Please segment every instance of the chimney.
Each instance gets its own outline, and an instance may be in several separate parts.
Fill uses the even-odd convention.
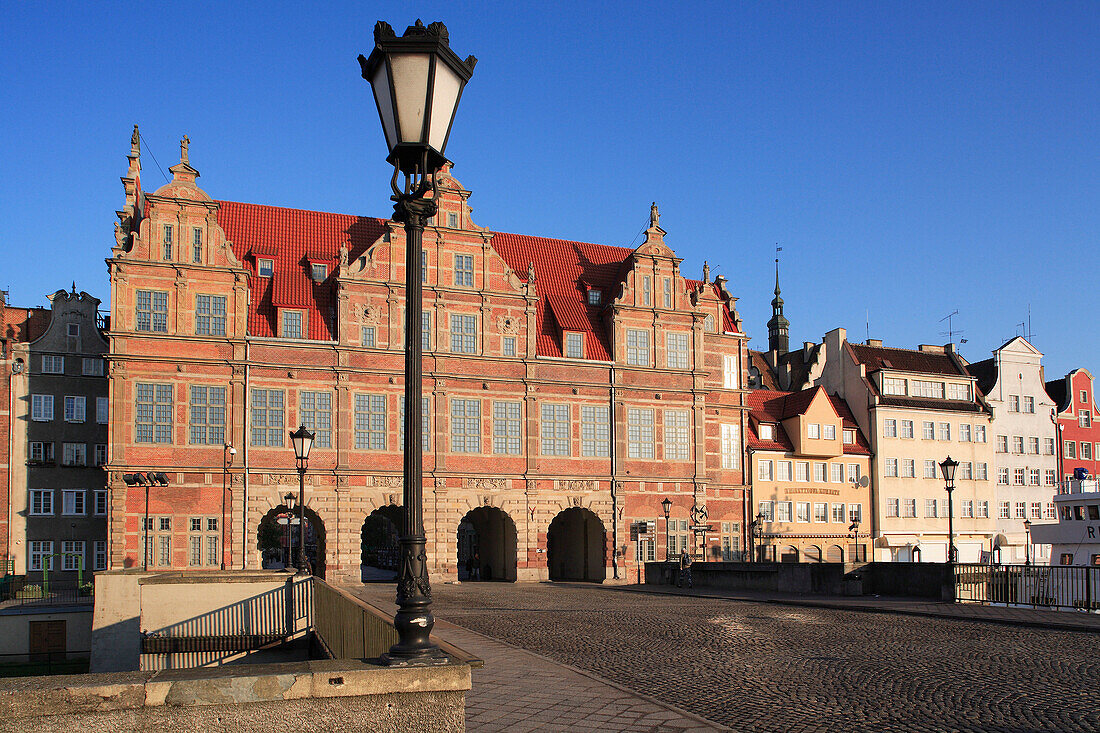
[[[867,339],[866,345],[874,347],[882,347],[884,342],[880,339]]]
[[[922,344],[918,347],[918,351],[925,353],[934,353],[943,354],[945,351],[945,347],[940,345]]]

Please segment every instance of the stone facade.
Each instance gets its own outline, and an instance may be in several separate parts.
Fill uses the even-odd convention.
[[[144,517],[151,521],[151,567],[187,569],[225,561],[228,568],[259,568],[258,528],[298,486],[287,431],[300,423],[318,432],[306,477],[305,495],[319,572],[358,576],[364,522],[373,511],[401,503],[402,440],[404,229],[393,221],[216,201],[197,187],[185,143],[171,182],[152,194],[141,191],[138,141],[135,135],[123,184],[126,195],[109,264],[112,285],[110,515],[111,567],[141,566]],[[518,579],[624,577],[637,560],[655,557],[661,536],[632,539],[631,524],[659,519],[667,495],[677,519],[704,505],[717,530],[709,541],[742,547],[746,507],[741,467],[745,414],[746,339],[723,277],[708,283],[684,277],[653,206],[645,242],[635,250],[493,232],[472,222],[467,191],[444,169],[438,213],[424,235],[425,402],[424,509],[431,572],[450,579],[458,576],[457,540],[462,519],[488,507],[503,512]],[[146,469],[167,472],[169,487],[126,487],[123,474]],[[225,443],[238,449],[222,489]]]

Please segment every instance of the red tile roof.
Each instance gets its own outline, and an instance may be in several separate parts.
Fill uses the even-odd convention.
[[[218,220],[232,244],[235,255],[253,272],[253,290],[247,328],[252,336],[278,335],[277,308],[300,308],[308,312],[308,339],[334,340],[335,285],[332,278],[337,270],[340,246],[347,246],[350,261],[356,259],[385,232],[385,220],[380,219],[218,200]],[[624,274],[631,264],[633,249],[507,233],[494,233],[490,245],[521,280],[526,280],[529,264],[534,264],[537,291],[543,299],[537,312],[537,354],[562,357],[561,329],[585,332],[585,358],[610,361],[611,350],[601,314],[602,307],[618,295]],[[274,259],[275,275],[270,278],[255,277],[257,256]],[[312,261],[329,264],[329,276],[323,283],[312,282],[308,266]],[[727,303],[722,326],[725,331],[737,331]],[[587,304],[588,288],[601,290],[601,305]],[[687,280],[687,287],[700,287],[699,281]],[[720,291],[712,284],[717,296],[722,299]]]
[[[749,349],[748,351],[750,362],[750,366],[755,368],[760,376],[760,388],[766,390],[777,391],[779,387],[774,373],[765,358],[762,352]]]
[[[752,391],[747,396],[747,404],[750,409],[749,431],[745,438],[748,446],[757,450],[792,451],[793,444],[783,428],[781,421],[804,413],[819,390],[824,391],[819,385],[799,392],[785,392],[765,390]],[[870,448],[846,402],[838,396],[825,393],[842,422],[842,429],[855,430],[855,444],[844,445],[844,454],[857,455],[870,455]],[[760,440],[757,427],[761,422],[775,425],[775,440]]]
[[[894,348],[872,346],[848,343],[858,361],[866,365],[868,373],[885,368],[912,372],[951,375],[960,375],[965,374],[946,353],[934,353]]]

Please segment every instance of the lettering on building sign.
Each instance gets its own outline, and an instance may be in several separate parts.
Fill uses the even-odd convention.
[[[814,494],[835,495],[839,495],[839,490],[835,489],[813,488],[789,488],[786,493],[793,494]]]

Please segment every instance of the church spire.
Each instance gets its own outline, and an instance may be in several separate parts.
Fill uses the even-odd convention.
[[[772,318],[768,321],[769,345],[769,350],[774,351],[781,355],[787,353],[789,349],[789,322],[783,314],[783,300],[780,295],[779,274],[779,258],[778,253],[782,251],[782,247],[776,246],[775,266],[776,276],[774,292],[775,296],[772,301]]]

